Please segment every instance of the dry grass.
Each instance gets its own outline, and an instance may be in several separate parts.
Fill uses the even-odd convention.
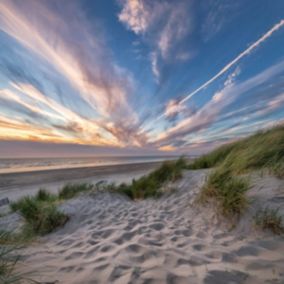
[[[284,229],[282,221],[282,217],[279,213],[279,209],[276,209],[266,208],[264,209],[260,209],[256,214],[254,218],[255,224],[255,225],[263,230],[269,230],[276,234],[280,235],[284,233]]]

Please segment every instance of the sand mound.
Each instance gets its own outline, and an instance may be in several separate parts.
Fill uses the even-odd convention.
[[[250,232],[242,235],[241,229],[237,227],[238,233],[229,230],[221,225],[210,209],[197,208],[194,204],[194,198],[202,185],[206,176],[206,171],[189,171],[177,185],[177,190],[164,196],[158,200],[148,200],[137,202],[133,202],[120,195],[105,193],[98,193],[93,196],[83,196],[69,201],[62,205],[62,209],[71,216],[70,221],[61,229],[40,240],[40,242],[24,250],[24,266],[18,267],[21,272],[33,272],[32,278],[45,283],[187,283],[284,283],[284,275],[283,271],[284,263],[284,245],[283,238],[257,232]]]

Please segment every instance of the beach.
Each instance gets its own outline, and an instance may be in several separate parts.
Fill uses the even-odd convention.
[[[131,181],[133,178],[137,178],[148,173],[152,170],[159,166],[162,162],[148,162],[144,163],[138,163],[114,165],[87,167],[67,168],[47,170],[33,171],[10,173],[0,174],[0,198],[8,198],[12,201],[17,199],[23,196],[35,194],[39,188],[45,188],[52,192],[56,193],[60,187],[67,183],[77,183],[81,182],[94,183],[105,180],[109,182],[109,183],[114,182],[118,183]]]
[[[166,187],[163,196],[158,199],[150,199],[134,201],[123,195],[100,190],[80,195],[59,205],[60,210],[71,218],[64,226],[45,236],[39,238],[20,251],[24,261],[17,264],[17,272],[24,273],[40,283],[144,283],[197,283],[215,284],[240,283],[283,283],[284,279],[283,269],[284,263],[283,253],[284,249],[283,237],[260,231],[253,226],[253,216],[258,207],[264,203],[273,206],[280,206],[283,214],[283,181],[274,177],[256,174],[252,175],[252,187],[248,195],[253,204],[241,220],[234,228],[228,221],[218,218],[210,204],[204,207],[196,204],[196,199],[211,170],[184,170],[182,178]],[[99,175],[95,177],[88,177],[89,180],[109,179],[109,181],[121,180],[128,181],[137,176],[145,174],[158,166],[158,164],[129,165],[122,169],[107,168],[107,173],[102,169],[89,169]],[[17,220],[11,219],[11,215],[6,217],[16,223],[21,220],[12,213]],[[87,178],[83,172],[76,177]],[[41,173],[37,173],[40,179]],[[16,186],[15,192],[19,192]]]

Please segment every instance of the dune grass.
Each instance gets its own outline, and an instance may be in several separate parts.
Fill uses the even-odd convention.
[[[204,169],[211,168],[217,166],[223,162],[231,152],[235,146],[233,143],[231,144],[224,145],[211,152],[196,159],[190,164],[186,167],[189,169]]]
[[[284,228],[282,220],[282,216],[279,213],[279,209],[276,209],[267,208],[263,209],[260,209],[256,214],[254,218],[255,224],[255,225],[263,230],[269,230],[278,235],[284,234]]]
[[[61,199],[70,199],[83,192],[87,192],[93,189],[93,185],[92,184],[84,183],[79,183],[77,184],[68,184],[63,187],[59,192],[58,197]]]
[[[247,207],[248,203],[245,193],[249,189],[249,185],[248,180],[238,177],[231,175],[230,171],[219,168],[210,174],[207,182],[202,189],[198,199],[199,202],[204,203],[209,200],[214,199],[216,203],[217,207],[217,212],[225,217],[232,218],[239,217],[244,211]]]
[[[19,211],[26,221],[26,225],[24,229],[24,235],[28,234],[31,235],[43,235],[51,232],[58,227],[64,225],[68,219],[68,216],[58,210],[56,206],[57,196],[50,193],[41,188],[35,196],[27,196],[22,198],[16,202],[10,203],[10,208],[14,211]]]
[[[216,201],[218,212],[228,217],[233,217],[240,216],[248,204],[246,193],[249,187],[249,181],[238,176],[249,171],[259,169],[271,172],[278,177],[283,177],[284,163],[284,126],[280,126],[266,131],[260,132],[247,138],[222,146],[208,154],[202,156],[191,163],[187,168],[192,169],[210,168],[215,166],[215,170],[210,175],[198,198],[199,201],[205,202],[212,198]]]
[[[165,162],[157,169],[152,172],[148,175],[140,178],[136,180],[134,179],[131,184],[127,184],[123,183],[116,187],[113,184],[112,189],[114,191],[125,194],[134,200],[140,199],[151,198],[155,198],[160,196],[162,192],[161,191],[161,187],[166,183],[171,181],[175,181],[182,177],[182,171],[186,166],[186,160],[182,157],[175,161]]]
[[[269,130],[261,132],[247,138],[222,146],[208,154],[202,156],[189,165],[188,168],[193,169],[209,168],[219,166],[230,170],[234,174],[239,174],[251,170],[263,169],[265,168],[270,170],[278,176],[284,175],[282,170],[284,169],[284,126],[279,126]]]

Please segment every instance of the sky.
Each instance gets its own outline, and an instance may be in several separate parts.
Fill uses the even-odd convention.
[[[121,155],[138,155],[201,154],[220,145],[246,136],[255,132],[284,122],[284,0],[202,0],[76,0],[0,0],[0,157],[40,156]]]

